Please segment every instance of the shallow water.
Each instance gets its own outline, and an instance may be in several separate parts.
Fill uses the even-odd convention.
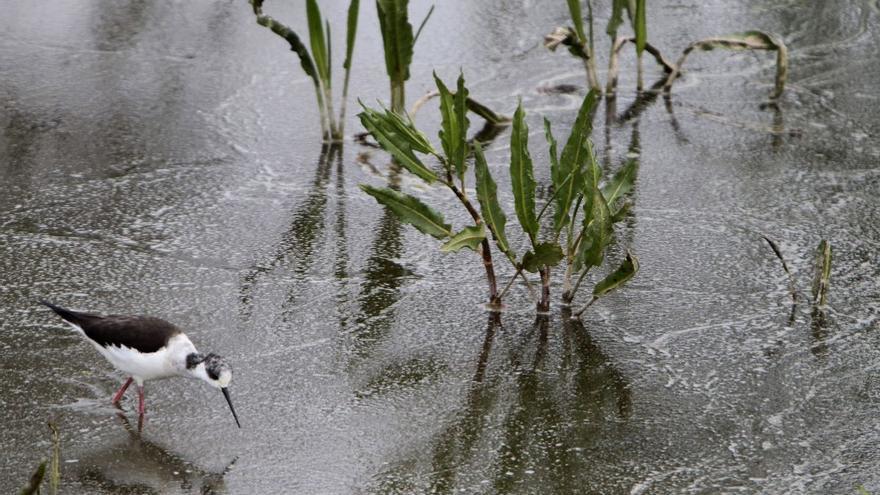
[[[516,288],[498,322],[479,306],[486,290],[478,259],[470,253],[442,255],[436,242],[395,221],[356,187],[396,177],[405,189],[420,187],[413,179],[389,172],[387,155],[349,140],[339,154],[321,153],[312,88],[283,41],[255,24],[246,2],[52,2],[36,5],[6,1],[0,19],[0,439],[0,492],[17,490],[50,449],[47,419],[61,428],[63,493],[851,493],[857,485],[880,492],[878,433],[880,339],[877,335],[880,157],[878,6],[876,2],[666,2],[651,9],[650,38],[672,58],[693,39],[752,27],[780,33],[792,49],[790,83],[778,110],[762,106],[772,86],[773,55],[697,53],[670,97],[634,103],[632,60],[626,57],[614,120],[600,110],[593,139],[610,169],[637,153],[640,167],[632,214],[620,230],[615,258],[629,245],[640,257],[642,270],[627,288],[592,306],[581,323],[570,322],[555,304],[549,317],[535,319],[525,288]],[[565,53],[548,54],[539,42],[554,26],[566,24],[565,3],[547,0],[468,2],[439,3],[418,44],[407,95],[411,102],[432,88],[431,69],[450,81],[463,68],[473,97],[509,114],[520,97],[529,114],[538,180],[549,181],[541,119],[548,116],[559,138],[571,124],[582,94],[556,94],[546,89],[559,84],[584,84],[581,66]],[[225,354],[236,369],[231,391],[244,427],[238,430],[217,391],[183,380],[148,383],[147,422],[138,436],[131,393],[120,416],[107,402],[122,378],[35,300],[41,297],[78,309],[160,315],[182,326],[201,349]],[[784,274],[760,234],[778,240],[801,287],[808,288],[814,248],[823,237],[835,247],[829,309],[824,319],[813,316],[805,303],[792,307]],[[387,97],[373,3],[363,3],[351,93],[369,101]],[[513,210],[504,168],[507,132],[490,146],[489,158],[509,215]],[[460,226],[465,220],[442,190],[421,188],[420,193]],[[266,10],[302,30],[303,6],[268,3]],[[437,111],[431,103],[417,119],[435,135]],[[333,20],[344,18],[345,1],[321,2]],[[412,2],[419,20],[431,3]],[[361,131],[350,117],[348,134]]]

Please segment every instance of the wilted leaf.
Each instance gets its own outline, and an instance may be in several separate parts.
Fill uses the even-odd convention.
[[[574,42],[575,34],[571,29],[562,27],[556,27],[554,31],[544,37],[544,46],[551,51],[555,51],[557,47],[561,44],[569,45]]]
[[[512,260],[516,259],[515,255],[511,249],[505,235],[506,216],[497,199],[497,186],[490,172],[481,147],[478,142],[474,144],[475,159],[475,167],[477,198],[480,204],[482,216],[492,233],[498,248]]]
[[[361,183],[360,187],[363,191],[372,196],[381,204],[387,207],[396,214],[401,221],[411,224],[420,231],[439,239],[444,239],[452,235],[451,226],[445,222],[441,214],[426,205],[416,197],[386,188],[378,188]]]
[[[455,235],[441,247],[441,252],[454,252],[464,248],[476,250],[478,245],[486,238],[485,227],[481,224],[479,225],[466,227],[461,231]]]
[[[596,285],[593,291],[594,298],[598,298],[620,287],[632,278],[639,271],[639,263],[637,257],[628,251],[626,258],[622,264],[614,271]]]
[[[534,246],[534,251],[528,251],[523,257],[523,269],[529,272],[535,273],[545,266],[555,266],[564,258],[564,254],[560,245],[553,242],[543,242]]]
[[[774,91],[770,98],[777,98],[782,94],[787,79],[788,67],[788,50],[782,39],[777,36],[760,31],[746,31],[746,32],[708,38],[691,43],[683,52],[676,64],[674,69],[667,77],[664,88],[668,90],[679,75],[688,56],[693,50],[698,49],[708,51],[718,48],[732,50],[765,50],[777,52],[777,70]]]

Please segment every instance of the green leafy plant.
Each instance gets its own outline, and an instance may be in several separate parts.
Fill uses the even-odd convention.
[[[442,124],[439,136],[442,144],[441,151],[436,149],[425,135],[416,128],[407,115],[390,110],[377,111],[362,105],[363,110],[359,115],[361,122],[382,148],[389,152],[402,167],[428,184],[439,183],[446,187],[454,195],[469,214],[473,222],[456,233],[440,213],[430,207],[414,196],[398,192],[386,187],[380,188],[361,184],[362,190],[395,213],[402,221],[435,238],[446,241],[442,249],[447,252],[468,248],[481,255],[486,272],[489,289],[489,304],[495,307],[500,306],[500,300],[490,246],[486,238],[483,217],[467,195],[467,157],[469,153],[467,134],[469,123],[467,116],[467,92],[463,76],[459,77],[455,94],[451,92],[435,74],[435,80],[440,93],[440,104]],[[434,156],[440,163],[442,170],[438,173],[424,163],[420,155]],[[494,185],[484,181],[477,190],[491,188],[494,192]]]
[[[408,19],[408,0],[377,0],[376,4],[383,44],[386,68],[390,83],[391,111],[401,114],[405,112],[405,83],[410,77],[409,67],[412,61],[414,47],[423,28],[433,12],[435,7],[431,7],[414,35],[412,27]]]
[[[566,261],[564,303],[569,304],[591,268],[601,266],[613,239],[613,224],[626,216],[626,205],[623,198],[633,187],[637,163],[631,160],[611,178],[604,182],[590,140],[593,116],[598,98],[597,91],[591,91],[584,100],[572,129],[559,155],[549,122],[545,120],[545,134],[550,145],[550,172],[554,192],[538,211],[533,161],[528,148],[529,131],[522,105],[518,105],[512,124],[509,169],[516,220],[530,247],[519,257],[507,236],[507,215],[497,197],[497,187],[479,143],[468,142],[467,91],[463,77],[459,77],[454,94],[435,76],[439,94],[442,123],[439,135],[443,150],[439,152],[408,118],[388,110],[380,111],[365,107],[359,118],[382,148],[389,152],[402,167],[428,184],[440,183],[450,190],[469,214],[474,223],[457,230],[452,228],[441,214],[414,196],[384,188],[362,185],[362,189],[406,222],[423,232],[445,242],[441,249],[445,252],[468,248],[481,254],[487,275],[490,305],[497,308],[506,292],[519,276],[531,288],[527,273],[538,273],[541,279],[541,291],[537,304],[538,311],[545,312],[550,307],[551,269]],[[591,302],[625,284],[638,270],[638,259],[629,252],[622,265],[596,285]],[[493,238],[495,246],[515,268],[515,273],[502,292],[498,292],[488,233]],[[467,195],[468,157],[473,153],[475,187],[479,211]],[[438,173],[418,156],[427,155],[438,159],[441,169]],[[542,230],[542,222],[551,205],[554,213]]]
[[[592,89],[584,99],[574,124],[559,156],[549,120],[544,121],[545,135],[549,145],[549,157],[553,194],[538,214],[534,215],[534,192],[536,185],[532,178],[532,165],[528,150],[528,129],[524,121],[525,115],[520,105],[514,117],[511,151],[510,172],[518,218],[531,243],[531,248],[517,264],[517,269],[540,273],[542,288],[537,310],[543,312],[549,310],[549,301],[551,269],[564,260],[566,265],[562,298],[564,304],[570,304],[591,268],[601,266],[613,238],[613,224],[623,218],[626,210],[621,198],[634,186],[636,167],[635,161],[630,161],[613,177],[602,184],[602,173],[595,156],[590,138],[592,131],[592,120],[598,99],[598,92]],[[631,279],[638,269],[638,260],[630,254],[631,276],[622,277],[616,272],[600,283],[606,289],[594,292],[595,300]],[[555,209],[551,228],[546,229],[544,238],[539,237],[539,222],[552,203]],[[619,282],[612,284],[611,277],[615,277]],[[577,283],[571,283],[576,275]]]
[[[334,112],[332,85],[332,58],[331,31],[329,21],[323,19],[316,0],[306,0],[306,14],[308,26],[310,51],[295,32],[287,26],[264,14],[262,8],[263,0],[250,0],[258,24],[265,27],[286,40],[299,58],[302,69],[313,81],[321,122],[322,135],[325,142],[337,142],[343,140],[347,97],[358,20],[359,0],[351,0],[348,8],[345,58],[343,64],[344,77],[338,118]]]
[[[620,51],[628,43],[634,44],[637,57],[637,91],[644,90],[642,55],[646,50],[665,72],[665,77],[654,87],[669,92],[672,84],[680,75],[688,55],[696,49],[707,51],[719,48],[734,50],[760,50],[777,52],[777,64],[776,83],[770,99],[778,98],[783,92],[788,70],[788,51],[783,41],[777,36],[759,31],[751,31],[695,41],[686,47],[678,61],[674,64],[665,59],[659,50],[648,42],[647,31],[647,0],[612,0],[612,10],[606,29],[611,45],[608,62],[608,72],[605,90],[606,94],[613,95],[617,89]],[[588,29],[585,29],[580,0],[566,0],[573,27],[558,27],[545,37],[545,46],[553,52],[560,45],[566,46],[571,54],[583,61],[587,74],[588,86],[593,90],[602,91],[597,74],[593,23],[592,0],[586,1]],[[626,13],[634,36],[618,36],[619,30],[624,23],[624,13]]]

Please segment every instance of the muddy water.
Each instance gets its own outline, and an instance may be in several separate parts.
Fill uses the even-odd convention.
[[[63,493],[851,493],[856,485],[880,492],[877,417],[880,400],[877,262],[880,177],[877,2],[702,2],[668,2],[651,7],[650,38],[672,57],[694,39],[753,27],[781,33],[792,49],[790,86],[778,108],[762,106],[772,86],[773,55],[698,53],[671,97],[636,101],[631,58],[625,59],[617,107],[599,112],[594,139],[610,170],[637,155],[640,167],[632,214],[620,230],[615,256],[629,246],[639,255],[643,270],[627,289],[594,305],[581,323],[570,322],[556,305],[549,317],[536,320],[523,287],[508,298],[509,309],[495,321],[479,305],[485,290],[478,260],[470,253],[442,255],[434,241],[397,222],[356,189],[359,183],[380,184],[392,177],[411,190],[416,181],[388,171],[388,156],[352,141],[333,154],[321,152],[312,88],[283,42],[255,24],[246,2],[3,2],[0,20],[0,352],[0,492],[19,488],[50,448],[47,419],[61,428]],[[549,54],[539,45],[543,34],[567,21],[563,2],[531,1],[442,2],[421,36],[408,88],[410,102],[431,88],[431,69],[450,80],[463,68],[475,97],[509,114],[520,97],[529,114],[538,180],[549,182],[541,119],[546,115],[563,135],[584,92],[557,94],[556,84],[584,85],[580,65],[564,53]],[[193,382],[174,380],[148,384],[148,416],[140,435],[129,396],[120,416],[107,399],[123,378],[34,301],[39,297],[84,310],[157,314],[183,326],[200,348],[226,354],[236,368],[232,391],[244,429],[236,429],[220,394]],[[777,239],[802,289],[808,289],[813,251],[822,237],[835,246],[830,309],[823,319],[789,300],[786,279],[760,234]],[[387,96],[374,5],[364,3],[351,93],[369,101]],[[490,145],[489,159],[509,213],[513,212],[504,166],[507,132]],[[459,226],[466,220],[441,189],[418,190]],[[267,10],[303,31],[303,6],[267,3]],[[431,103],[417,118],[434,135],[438,113]],[[321,2],[334,20],[343,19],[345,2]],[[417,19],[431,5],[413,1]]]

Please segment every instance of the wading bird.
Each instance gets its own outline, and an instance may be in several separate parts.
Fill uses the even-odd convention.
[[[200,379],[221,390],[229,406],[237,425],[241,428],[227,389],[232,377],[232,369],[221,356],[212,353],[206,354],[199,353],[188,337],[174,325],[159,318],[144,316],[99,315],[68,310],[45,301],[39,302],[50,308],[82,335],[116,368],[130,377],[112,397],[112,403],[117,405],[133,381],[137,383],[138,397],[138,411],[140,418],[145,414],[144,381],[178,376]]]

